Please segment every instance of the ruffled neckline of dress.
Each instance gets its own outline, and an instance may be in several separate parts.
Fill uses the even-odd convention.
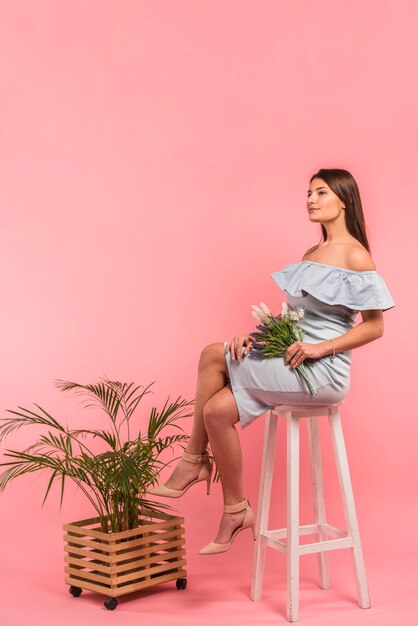
[[[354,270],[312,261],[307,260],[289,264],[279,271],[273,272],[271,276],[278,286],[293,296],[300,297],[304,296],[304,292],[308,293],[319,300],[331,305],[343,305],[356,311],[363,310],[379,309],[384,311],[396,306],[384,280],[375,270]]]

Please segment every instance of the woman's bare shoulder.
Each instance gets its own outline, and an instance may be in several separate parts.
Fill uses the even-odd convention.
[[[303,256],[302,261],[307,261],[309,260],[345,268],[358,271],[365,271],[376,270],[376,267],[369,251],[360,243],[354,245],[350,243],[342,245],[333,245],[330,247],[322,245],[317,245],[307,250]]]
[[[352,270],[363,271],[376,270],[375,264],[370,253],[367,249],[362,246],[353,246],[349,252],[347,259],[347,267]]]
[[[309,260],[308,258],[310,254],[314,252],[318,247],[318,244],[314,246],[307,250],[303,256],[302,260]]]

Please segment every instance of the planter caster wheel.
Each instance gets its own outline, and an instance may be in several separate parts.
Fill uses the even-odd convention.
[[[69,591],[70,594],[75,597],[79,597],[81,595],[82,591],[82,589],[74,586],[70,586]]]
[[[187,579],[185,578],[180,578],[176,580],[176,586],[178,590],[186,589],[187,585]]]
[[[118,604],[116,598],[109,598],[105,600],[104,603],[105,608],[109,610],[113,610],[117,608]]]

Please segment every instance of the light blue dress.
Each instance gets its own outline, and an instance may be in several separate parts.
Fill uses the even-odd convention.
[[[289,264],[280,271],[270,274],[278,286],[286,292],[287,302],[294,307],[303,306],[305,314],[298,324],[303,330],[305,343],[318,343],[338,337],[352,328],[358,311],[377,309],[384,311],[393,308],[395,304],[383,279],[375,270],[363,271],[351,270],[312,261],[303,261]],[[352,350],[337,354],[333,360],[327,355],[318,359],[308,359],[303,362],[317,390],[316,396],[310,393],[305,380],[297,369],[285,364],[283,358],[259,360],[246,357],[240,362],[232,360],[228,351],[226,358],[231,388],[238,406],[240,424],[243,429],[273,406],[280,404],[297,404],[310,405],[340,402],[345,398],[350,386],[350,374]]]

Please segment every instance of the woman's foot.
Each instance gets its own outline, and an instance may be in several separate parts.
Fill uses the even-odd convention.
[[[217,535],[214,541],[216,543],[225,544],[229,542],[233,533],[237,528],[241,526],[245,516],[245,508],[243,508],[242,511],[235,513],[224,513],[221,520],[219,530]]]
[[[256,538],[255,531],[255,515],[247,499],[238,503],[224,506],[224,514],[222,518],[218,534],[215,540],[211,542],[201,549],[199,554],[206,555],[215,554],[225,552],[230,548],[237,534],[247,528],[251,528],[254,539]]]
[[[177,490],[181,490],[192,481],[197,478],[201,469],[201,464],[197,463],[191,463],[186,461],[182,458],[177,465],[168,480],[164,483],[166,487]]]
[[[199,454],[192,454],[188,452],[184,452],[180,461],[170,477],[165,484],[152,487],[148,490],[148,494],[175,498],[183,495],[192,485],[202,481],[207,481],[207,493],[209,496],[210,490],[210,485],[213,466],[206,451]]]

